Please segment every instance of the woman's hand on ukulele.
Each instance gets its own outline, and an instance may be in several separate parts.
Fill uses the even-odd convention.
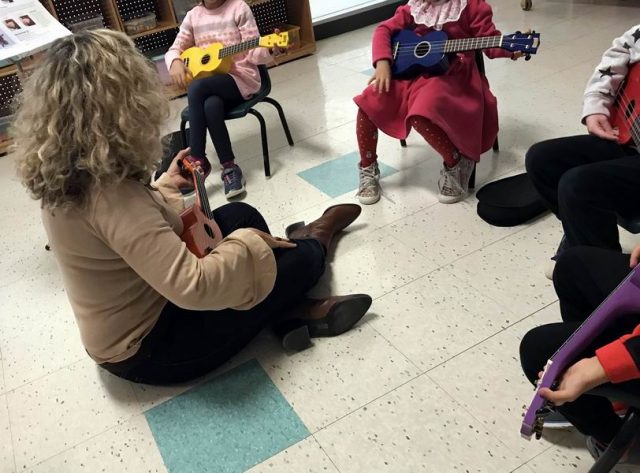
[[[180,87],[184,89],[187,87],[191,75],[184,63],[180,60],[177,59],[172,62],[169,72],[173,84]]]
[[[597,357],[585,358],[572,365],[563,375],[556,390],[552,390],[548,388],[541,388],[539,393],[542,397],[556,406],[560,406],[568,402],[572,402],[585,393],[598,386],[608,381],[605,371]]]
[[[186,148],[188,149],[181,150],[176,156],[171,163],[167,171],[168,176],[171,178],[173,183],[179,188],[186,188],[193,187],[193,183],[192,179],[188,179],[184,177],[182,173],[181,162],[184,159],[190,156],[191,148]],[[195,164],[200,168],[200,161]]]
[[[275,237],[269,234],[254,228],[249,229],[257,234],[269,247],[273,249],[278,248],[285,248],[289,249],[294,248],[298,245],[286,239]]]
[[[375,73],[373,77],[369,80],[369,84],[373,83],[376,90],[377,88],[378,93],[386,92],[390,91],[392,75],[391,70],[391,63],[387,60],[381,60],[376,63]]]
[[[603,114],[594,114],[588,116],[586,119],[586,125],[590,134],[597,136],[606,140],[615,141],[619,138],[619,130],[613,128],[607,116]]]

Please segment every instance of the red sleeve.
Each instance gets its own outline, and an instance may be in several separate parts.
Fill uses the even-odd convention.
[[[469,0],[467,7],[467,11],[469,20],[470,33],[472,37],[481,37],[501,35],[502,33],[498,30],[493,22],[493,16],[491,6],[483,0]],[[491,59],[501,57],[511,57],[512,53],[501,48],[485,49],[485,55]]]
[[[409,7],[405,5],[399,7],[393,17],[381,23],[376,29],[373,36],[372,52],[373,66],[375,67],[377,62],[384,59],[391,61],[393,57],[391,43],[391,36],[397,31],[411,27],[413,24],[413,20]]]
[[[609,380],[613,383],[619,383],[640,378],[640,325],[635,328],[632,334],[626,335],[596,351],[596,355],[603,367]]]

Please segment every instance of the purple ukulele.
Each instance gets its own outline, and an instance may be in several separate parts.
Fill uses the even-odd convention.
[[[612,322],[619,317],[631,313],[640,311],[640,265],[635,268],[558,350],[546,364],[542,378],[538,383],[534,397],[524,417],[521,428],[521,435],[529,441],[534,433],[537,439],[541,438],[544,422],[544,418],[550,411],[551,405],[538,394],[540,387],[552,388],[564,372],[598,335]]]

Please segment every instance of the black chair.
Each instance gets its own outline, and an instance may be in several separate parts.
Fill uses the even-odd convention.
[[[629,407],[621,428],[616,436],[606,450],[589,471],[589,473],[608,473],[613,469],[623,456],[640,431],[640,387],[640,381],[633,381],[617,385],[607,384],[599,387],[591,391],[590,394],[605,397],[610,400],[624,403]]]
[[[486,76],[486,71],[484,62],[484,58],[483,54],[481,50],[475,50],[475,60],[479,71],[482,76]],[[469,183],[469,189],[475,189],[476,173],[476,166],[474,166],[474,169],[470,178]],[[497,136],[493,145],[493,149],[495,152],[499,151],[499,142]],[[404,149],[408,146],[406,140],[400,140],[401,145]]]
[[[253,107],[260,103],[269,103],[275,107],[279,115],[288,142],[290,146],[294,146],[294,142],[282,107],[275,99],[269,97],[271,90],[271,83],[267,67],[262,64],[259,69],[261,80],[261,88],[253,97],[232,109],[227,112],[225,119],[230,120],[242,118],[250,114],[256,117],[260,123],[265,175],[267,177],[271,176],[267,133],[266,123],[262,114]],[[187,106],[181,113],[181,125],[180,129],[182,140],[183,148],[188,147],[188,136],[186,126],[189,121],[189,110]]]

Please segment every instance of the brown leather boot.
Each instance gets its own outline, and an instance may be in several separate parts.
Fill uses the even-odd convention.
[[[371,306],[372,300],[370,296],[363,294],[355,294],[341,297],[336,296],[323,299],[305,299],[300,303],[289,310],[284,319],[273,326],[274,331],[281,340],[283,348],[289,351],[301,351],[312,346],[311,338],[336,336],[344,333],[351,329],[366,313]]]
[[[345,296],[335,296],[324,299],[307,299],[292,309],[292,313],[308,327],[310,337],[330,337],[342,334],[351,329],[366,313],[372,303],[371,296],[364,294],[353,294]]]
[[[286,236],[290,239],[316,239],[327,249],[329,248],[332,240],[335,235],[346,228],[357,219],[361,212],[361,207],[356,204],[340,204],[328,208],[320,218],[306,225],[302,222],[291,225],[286,229]]]

